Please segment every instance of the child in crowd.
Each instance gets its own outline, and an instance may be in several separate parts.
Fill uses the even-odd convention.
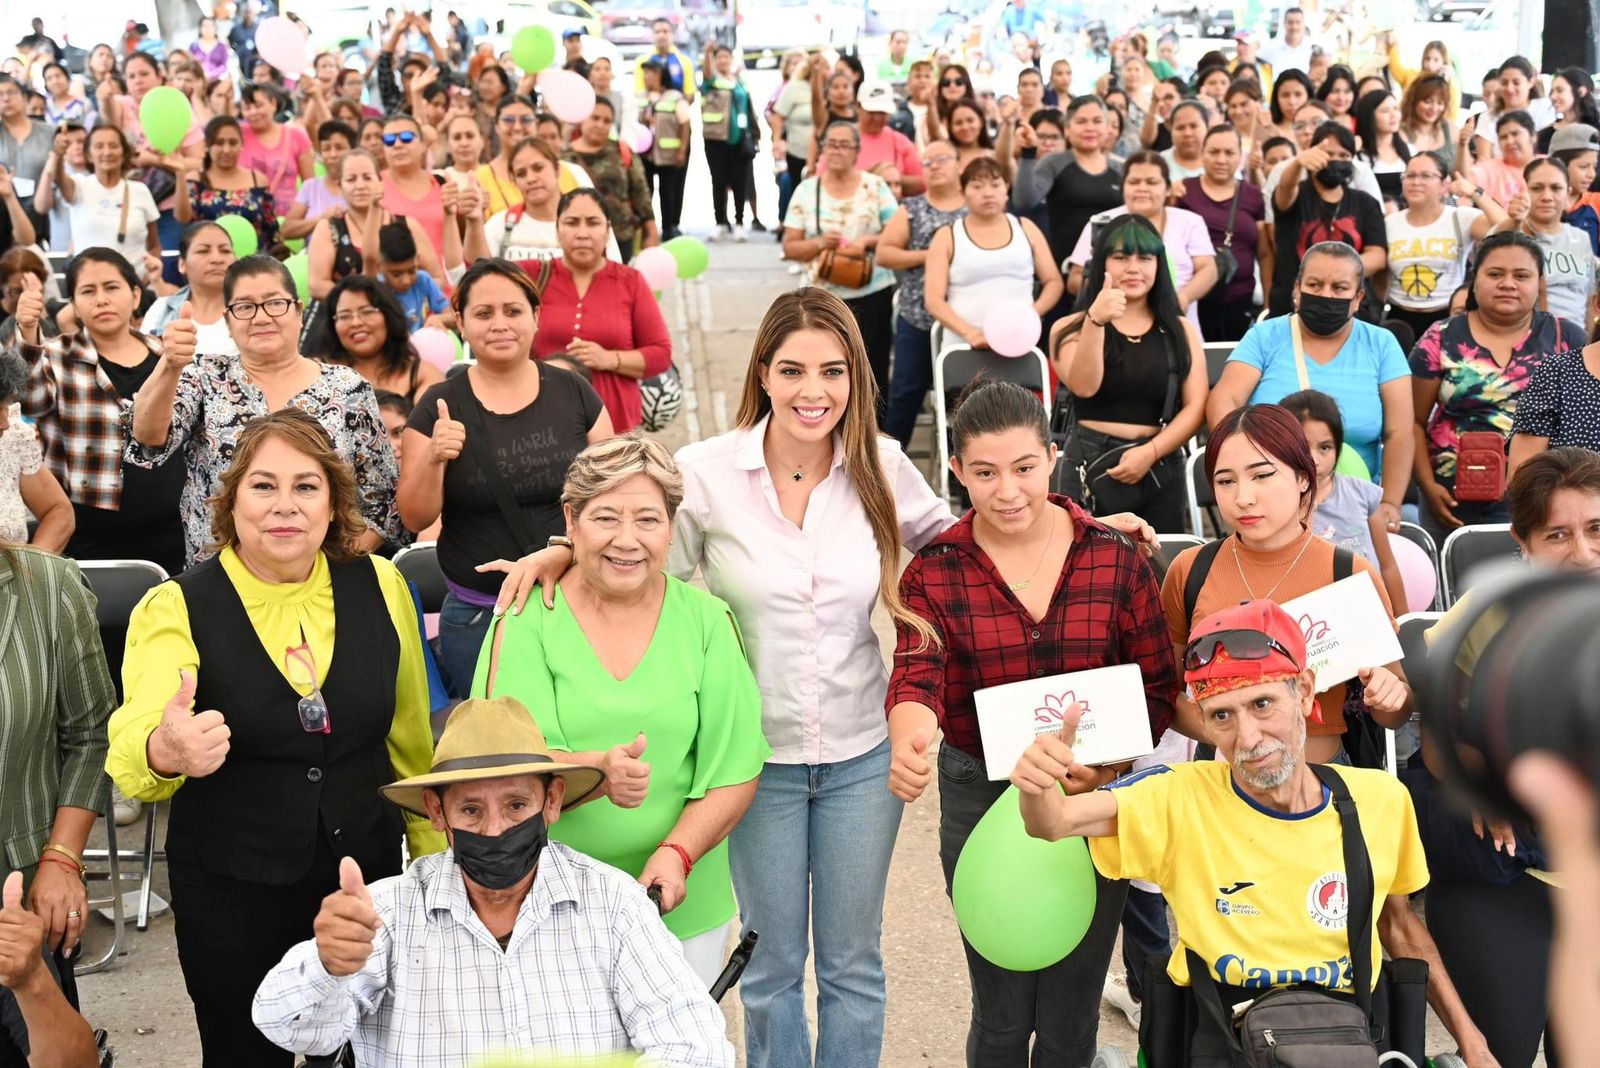
[[[417,265],[417,246],[408,226],[403,221],[386,224],[379,230],[379,250],[381,279],[397,297],[405,313],[409,333],[414,333],[428,327],[451,329],[454,325],[454,314],[445,295],[431,275]]]
[[[1336,401],[1327,394],[1308,389],[1285,397],[1280,403],[1300,420],[1316,463],[1318,479],[1311,533],[1365,558],[1379,570],[1392,603],[1402,609],[1407,603],[1403,581],[1388,539],[1384,520],[1376,514],[1383,497],[1381,487],[1370,481],[1335,472],[1344,443],[1343,419]]]

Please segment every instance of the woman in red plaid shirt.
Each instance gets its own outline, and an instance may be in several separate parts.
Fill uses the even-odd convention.
[[[973,510],[916,554],[901,578],[904,606],[932,624],[940,640],[924,642],[912,628],[897,623],[897,644],[887,700],[891,749],[890,791],[908,803],[920,796],[934,775],[926,753],[936,730],[945,732],[937,760],[941,811],[940,856],[948,893],[957,859],[973,827],[1008,785],[1004,777],[990,781],[977,724],[973,691],[1020,680],[1125,663],[1138,663],[1142,669],[1152,737],[1159,738],[1172,719],[1178,682],[1154,573],[1139,551],[1067,498],[1047,492],[1057,450],[1049,441],[1045,410],[1031,393],[1012,383],[981,382],[969,388],[954,414],[954,472],[971,495]],[[1040,972],[1013,972],[989,962],[964,942],[973,997],[968,1065],[1026,1065],[1033,1039],[1035,1064],[1083,1065],[1093,1058],[1102,985],[1122,913],[1127,884],[1097,877],[1096,911],[1090,927],[1076,951]],[[1107,784],[1121,768],[1080,768],[1065,788],[1077,794]]]

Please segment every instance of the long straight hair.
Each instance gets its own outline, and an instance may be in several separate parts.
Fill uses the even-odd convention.
[[[1074,306],[1074,312],[1083,314],[1062,334],[1062,341],[1081,332],[1088,310],[1104,287],[1107,259],[1112,252],[1153,256],[1156,260],[1155,279],[1145,298],[1156,327],[1168,338],[1176,359],[1180,383],[1187,376],[1191,360],[1189,341],[1184,318],[1170,270],[1167,266],[1165,245],[1161,236],[1150,221],[1141,216],[1127,214],[1111,219],[1093,243],[1091,259],[1085,268],[1082,286]],[[1157,154],[1154,158],[1164,166],[1165,162]]]
[[[871,527],[880,558],[879,598],[895,622],[916,632],[925,647],[939,639],[929,622],[907,609],[899,594],[901,540],[895,500],[880,459],[875,411],[876,389],[858,326],[848,307],[836,296],[818,287],[805,287],[784,293],[770,305],[759,327],[745,381],[735,425],[742,430],[754,427],[772,411],[770,398],[762,388],[762,373],[769,367],[778,349],[798,330],[815,330],[831,336],[845,352],[850,393],[840,424],[844,450],[844,466],[853,483]]]

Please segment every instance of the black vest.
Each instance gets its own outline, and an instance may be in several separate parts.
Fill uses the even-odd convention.
[[[335,653],[321,689],[329,711],[332,733],[307,733],[300,723],[297,694],[280,669],[285,650],[265,650],[219,557],[212,557],[175,579],[184,593],[191,634],[199,655],[195,710],[220,710],[231,730],[230,749],[222,766],[211,776],[189,779],[173,797],[167,843],[171,863],[194,865],[216,875],[271,885],[289,885],[308,875],[322,834],[334,856],[353,856],[368,881],[399,873],[403,820],[398,810],[378,796],[378,788],[396,779],[385,743],[394,719],[400,644],[371,560],[363,558],[344,564],[329,562],[336,620]]]

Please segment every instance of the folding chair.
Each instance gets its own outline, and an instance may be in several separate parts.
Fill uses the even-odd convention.
[[[1440,610],[1443,604],[1442,585],[1439,578],[1440,566],[1439,548],[1427,530],[1418,524],[1402,520],[1400,535],[1423,549],[1427,554],[1432,564],[1436,579],[1436,592],[1431,608]]]
[[[1236,347],[1237,342],[1205,342],[1203,347],[1207,368],[1207,373],[1209,386],[1214,388],[1217,384],[1225,366]]]
[[[141,560],[80,561],[79,565],[83,580],[96,597],[96,617],[107,662],[119,700],[122,696],[121,667],[131,613],[147,592],[169,579],[167,573],[157,564]],[[144,803],[144,843],[139,851],[119,849],[116,843],[115,817],[110,804],[108,787],[107,818],[108,849],[84,851],[85,860],[105,860],[108,867],[104,877],[110,884],[114,917],[123,913],[122,863],[139,863],[138,904],[135,920],[136,930],[146,931],[151,913],[153,864],[166,861],[164,850],[156,849],[158,802]],[[106,962],[114,956],[121,934],[121,923]],[[165,904],[158,901],[156,912],[164,910]]]
[[[1206,539],[1192,534],[1174,533],[1157,533],[1158,546],[1157,557],[1161,564],[1163,571],[1170,568],[1178,555],[1186,549],[1203,545]]]
[[[1185,489],[1191,534],[1206,539],[1205,519],[1209,518],[1213,530],[1220,536],[1223,532],[1220,514],[1217,510],[1214,492],[1205,474],[1203,450],[1198,450],[1188,455],[1185,461]]]
[[[437,542],[423,541],[401,550],[393,557],[393,563],[407,581],[415,584],[422,601],[424,613],[435,613],[440,612],[448,590],[437,557]]]
[[[956,347],[942,348],[945,332],[937,325],[934,330],[935,354],[933,365],[933,383],[936,445],[938,454],[938,491],[943,498],[950,499],[949,459],[951,445],[949,427],[948,392],[961,389],[981,375],[988,379],[1013,382],[1042,395],[1048,390],[1049,374],[1048,360],[1037,346],[1024,356],[1013,358],[1000,355],[988,350],[973,349],[958,340]]]
[[[1440,565],[1443,595],[1443,605],[1447,610],[1465,593],[1476,570],[1486,563],[1517,558],[1519,551],[1508,524],[1477,524],[1457,528],[1448,535],[1440,552]]]

